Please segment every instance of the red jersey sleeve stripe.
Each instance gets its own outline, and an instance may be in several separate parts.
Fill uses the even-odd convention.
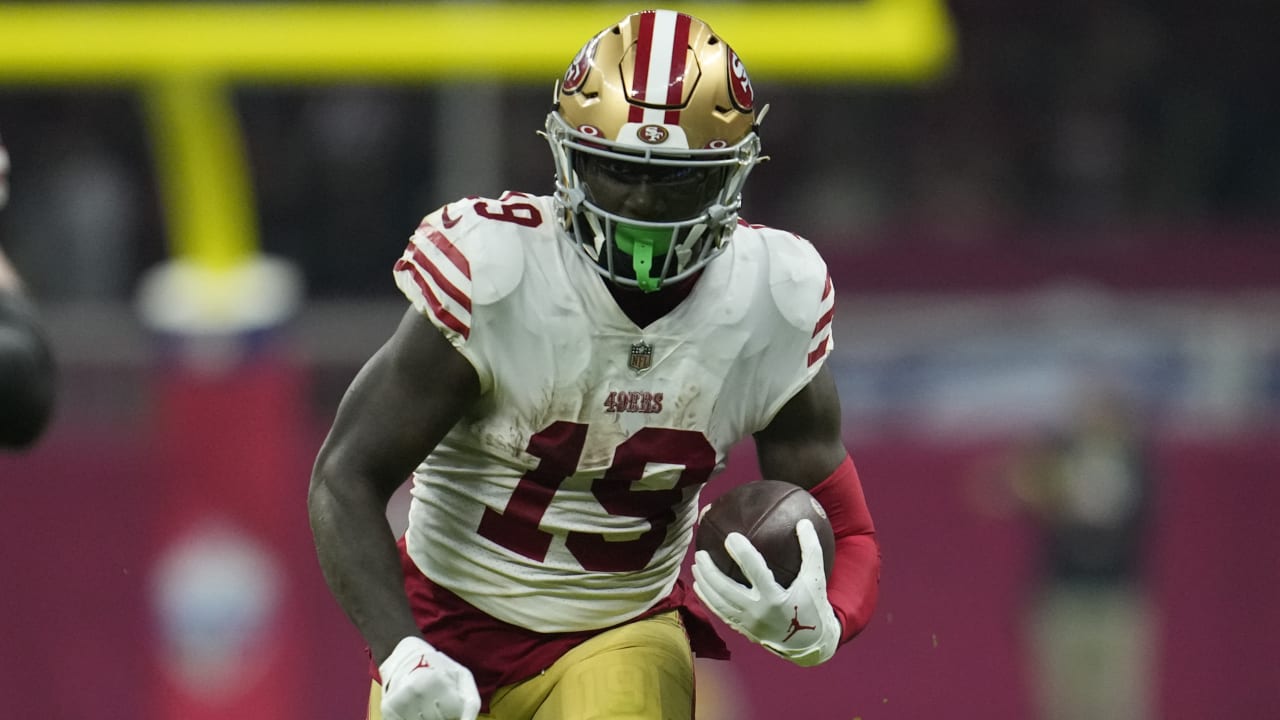
[[[829,345],[829,336],[823,338],[816,348],[809,352],[807,358],[807,366],[811,367],[822,359],[827,353]]]
[[[831,324],[834,314],[834,306],[826,311],[818,320],[811,337],[816,337]]]
[[[467,279],[471,280],[471,269],[467,259],[449,240],[443,233],[429,226],[421,226],[418,231],[427,236],[435,247],[439,249],[462,273]]]
[[[834,304],[832,296],[833,287],[830,276],[828,273],[820,302],[820,305],[828,306],[826,310],[819,318],[816,323],[811,338],[817,338],[819,334],[831,324],[834,316]]]
[[[455,286],[436,265],[427,256],[416,244],[412,249],[412,256],[415,263],[426,272],[440,289],[470,314],[472,305],[469,295]]]
[[[469,338],[469,326],[451,313],[443,306],[416,265],[406,259],[402,258],[395,264],[395,270],[407,273],[421,292],[431,312],[441,324],[457,332],[465,339]]]

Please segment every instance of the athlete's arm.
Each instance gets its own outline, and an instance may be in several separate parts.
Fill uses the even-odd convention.
[[[388,500],[479,396],[479,383],[474,368],[425,317],[410,308],[391,339],[363,366],[338,407],[336,418],[315,462],[308,498],[309,515],[320,564],[331,591],[368,643],[375,662],[381,663],[404,637],[419,635],[404,589],[395,538],[385,516]]]
[[[830,475],[845,459],[847,451],[843,443],[841,428],[841,412],[837,390],[829,369],[824,365],[810,382],[783,406],[767,427],[754,435],[762,477],[790,482],[810,490]]]
[[[875,598],[879,561],[871,525],[852,464],[840,438],[840,411],[835,387],[828,370],[822,368],[755,438],[763,477],[791,482],[807,488],[826,510],[836,536],[836,549],[830,581],[826,576],[822,551],[814,526],[806,519],[797,524],[796,531],[801,550],[801,568],[788,587],[777,584],[763,557],[742,534],[730,533],[724,544],[748,581],[749,588],[738,583],[716,568],[706,551],[697,551],[692,569],[695,592],[715,614],[746,637],[801,666],[817,665],[830,659],[840,645],[861,630]]]
[[[859,477],[842,441],[840,405],[836,386],[828,368],[824,365],[810,383],[788,402],[765,429],[754,435],[762,477],[788,481],[809,489],[826,510],[836,536],[836,555],[827,588],[827,595],[841,624],[841,643],[846,642],[866,626],[877,602],[881,561],[873,522],[865,501]]]

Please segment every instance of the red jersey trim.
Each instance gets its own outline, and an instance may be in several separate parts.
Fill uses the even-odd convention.
[[[469,326],[446,309],[440,301],[416,264],[402,257],[395,263],[395,271],[407,273],[422,294],[432,315],[443,325],[457,332],[465,339],[469,338]]]
[[[413,613],[425,639],[437,649],[468,668],[472,673],[482,699],[482,711],[488,712],[490,698],[498,688],[535,676],[577,645],[607,629],[566,633],[539,633],[492,618],[447,589],[436,584],[422,574],[409,556],[403,538],[398,543],[405,588]],[[701,657],[729,659],[729,651],[711,623],[707,610],[696,602],[696,597],[682,581],[678,581],[672,593],[635,619],[640,619],[671,610],[679,610],[694,653]],[[377,667],[366,647],[366,655],[370,657],[370,677],[376,682],[381,682]]]

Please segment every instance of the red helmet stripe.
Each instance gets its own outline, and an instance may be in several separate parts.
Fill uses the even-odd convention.
[[[691,21],[690,16],[681,13],[676,15],[676,19],[670,65],[667,98],[667,104],[676,106],[680,105],[683,99],[686,67],[688,52]],[[665,122],[669,124],[679,124],[680,110],[671,110],[666,113]]]
[[[634,71],[631,86],[631,100],[635,103],[678,105],[683,100],[685,75],[691,25],[691,18],[687,15],[666,10],[640,12]],[[679,111],[648,110],[633,103],[629,111],[629,123],[678,123]]]
[[[652,52],[655,18],[656,12],[640,12],[640,26],[637,38],[637,47],[634,72],[631,85],[632,101],[637,102],[645,102]],[[644,114],[643,108],[633,104],[629,111],[629,122],[642,122]]]

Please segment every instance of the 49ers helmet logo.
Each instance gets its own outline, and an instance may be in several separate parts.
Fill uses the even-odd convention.
[[[562,91],[569,95],[581,88],[589,73],[599,40],[598,35],[582,47],[574,58],[564,75],[561,86]]]
[[[754,105],[754,93],[752,85],[743,63],[733,50],[726,48],[727,52],[728,81],[730,86],[732,101],[737,109],[744,112],[752,112]]]
[[[639,127],[636,131],[637,137],[642,141],[648,144],[656,145],[661,144],[667,140],[669,136],[669,131],[664,127],[660,125],[649,124]]]

